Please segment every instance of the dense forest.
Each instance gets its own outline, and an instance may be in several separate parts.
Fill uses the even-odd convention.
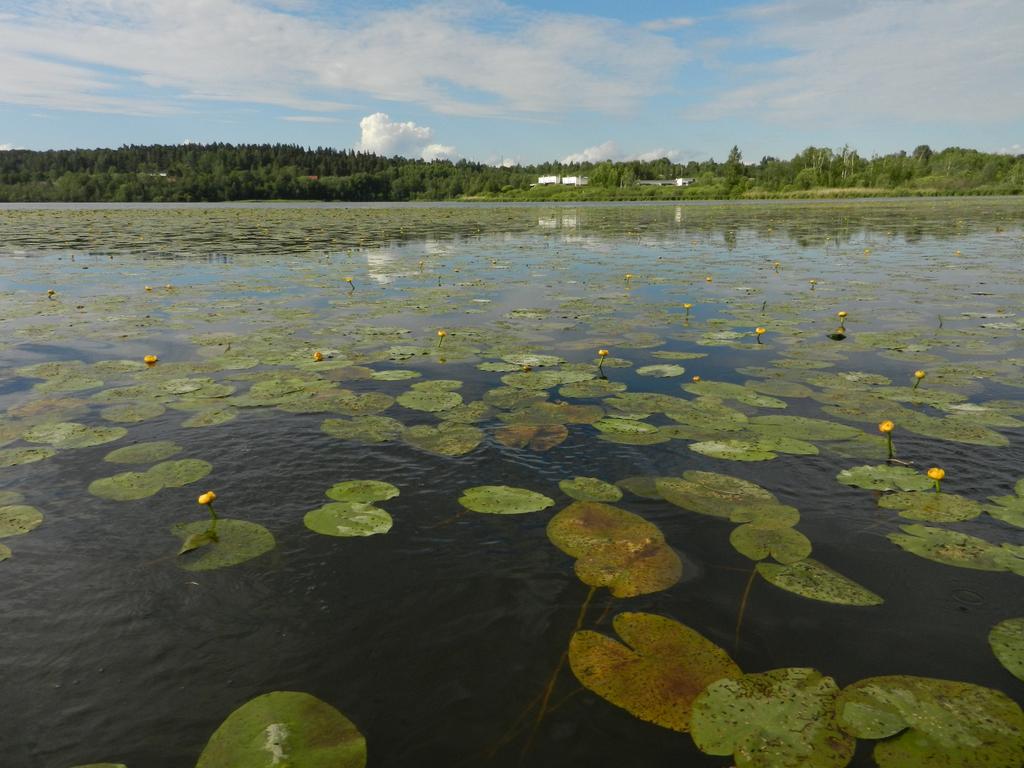
[[[419,200],[484,199],[526,200],[677,199],[900,195],[1017,194],[1024,192],[1024,157],[957,148],[935,151],[923,144],[912,151],[865,158],[852,149],[808,148],[789,160],[768,157],[748,164],[736,146],[724,161],[676,163],[668,160],[566,164],[555,162],[526,166],[500,167],[468,161],[425,161],[328,148],[306,148],[295,145],[183,144],[44,151],[0,150],[0,202],[46,201],[61,202],[156,202],[258,200],[414,201]],[[540,175],[587,175],[591,183],[587,187],[533,186]],[[642,186],[639,180],[694,178],[689,187]]]

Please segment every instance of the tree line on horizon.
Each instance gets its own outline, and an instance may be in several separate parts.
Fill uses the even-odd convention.
[[[114,149],[0,150],[0,202],[211,202],[245,200],[422,201],[467,198],[523,200],[534,199],[714,199],[805,196],[816,190],[842,194],[1021,194],[1024,190],[1024,157],[953,147],[934,152],[928,145],[881,156],[863,157],[854,150],[809,147],[789,160],[766,156],[757,163],[745,163],[737,146],[722,163],[710,160],[676,163],[669,159],[587,163],[552,162],[504,167],[469,161],[423,160],[320,147],[315,149],[286,144],[218,144],[128,145]],[[533,186],[542,175],[586,175],[590,180],[588,187]],[[690,187],[637,186],[637,180],[673,179],[681,177],[696,179]]]

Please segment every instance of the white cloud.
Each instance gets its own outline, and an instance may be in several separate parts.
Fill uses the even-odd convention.
[[[996,154],[1015,155],[1013,156],[1024,155],[1024,145],[1017,143],[996,150]]]
[[[666,31],[683,28],[690,27],[696,24],[696,19],[689,17],[674,17],[652,20],[641,24],[642,28],[653,31]]]
[[[304,112],[325,113],[348,108],[347,99],[354,94],[423,105],[441,112],[470,115],[561,113],[576,110],[623,113],[664,88],[686,56],[670,39],[619,21],[577,14],[529,11],[495,0],[448,0],[386,10],[349,10],[340,21],[315,12],[306,17],[292,10],[307,3],[233,0],[33,0],[0,17],[0,102],[66,109],[149,115],[193,112],[199,99],[267,104]]]
[[[1024,4],[1017,0],[904,0],[898,4],[887,0],[790,0],[736,11],[734,16],[753,25],[743,48],[780,49],[789,52],[778,60],[738,66],[731,71],[737,83],[690,116],[714,118],[736,114],[792,124],[825,119],[842,124],[880,120],[968,122],[1019,120],[1024,116]]]
[[[568,155],[561,161],[567,164],[571,163],[598,162],[607,160],[620,161],[651,161],[660,159],[664,157],[674,161],[680,158],[682,153],[673,149],[657,148],[642,152],[631,154],[623,153],[619,148],[616,142],[610,140],[601,144],[587,148],[579,152]]]
[[[356,146],[358,150],[385,156],[400,155],[406,157],[420,157],[425,160],[449,159],[457,156],[455,148],[433,142],[433,132],[431,128],[411,122],[393,122],[386,113],[378,112],[364,117],[360,122],[361,138]]]
[[[336,118],[319,115],[289,115],[279,118],[285,121],[291,122],[310,123],[324,124],[327,123],[336,123],[340,121]]]
[[[0,151],[9,151],[13,149],[14,149],[13,145],[8,143],[4,143],[0,144]]]

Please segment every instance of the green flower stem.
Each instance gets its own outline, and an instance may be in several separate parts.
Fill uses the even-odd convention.
[[[888,459],[891,460],[894,458],[894,453],[892,435],[891,431],[887,433]]]
[[[935,479],[937,480],[934,480],[934,488],[936,493],[941,493],[941,484],[940,480]]]

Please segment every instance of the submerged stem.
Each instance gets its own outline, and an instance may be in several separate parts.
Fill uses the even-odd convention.
[[[735,643],[734,652],[738,652],[740,644],[740,632],[748,600],[757,572],[756,563],[752,568],[743,593],[740,604],[737,621],[735,635]]]

